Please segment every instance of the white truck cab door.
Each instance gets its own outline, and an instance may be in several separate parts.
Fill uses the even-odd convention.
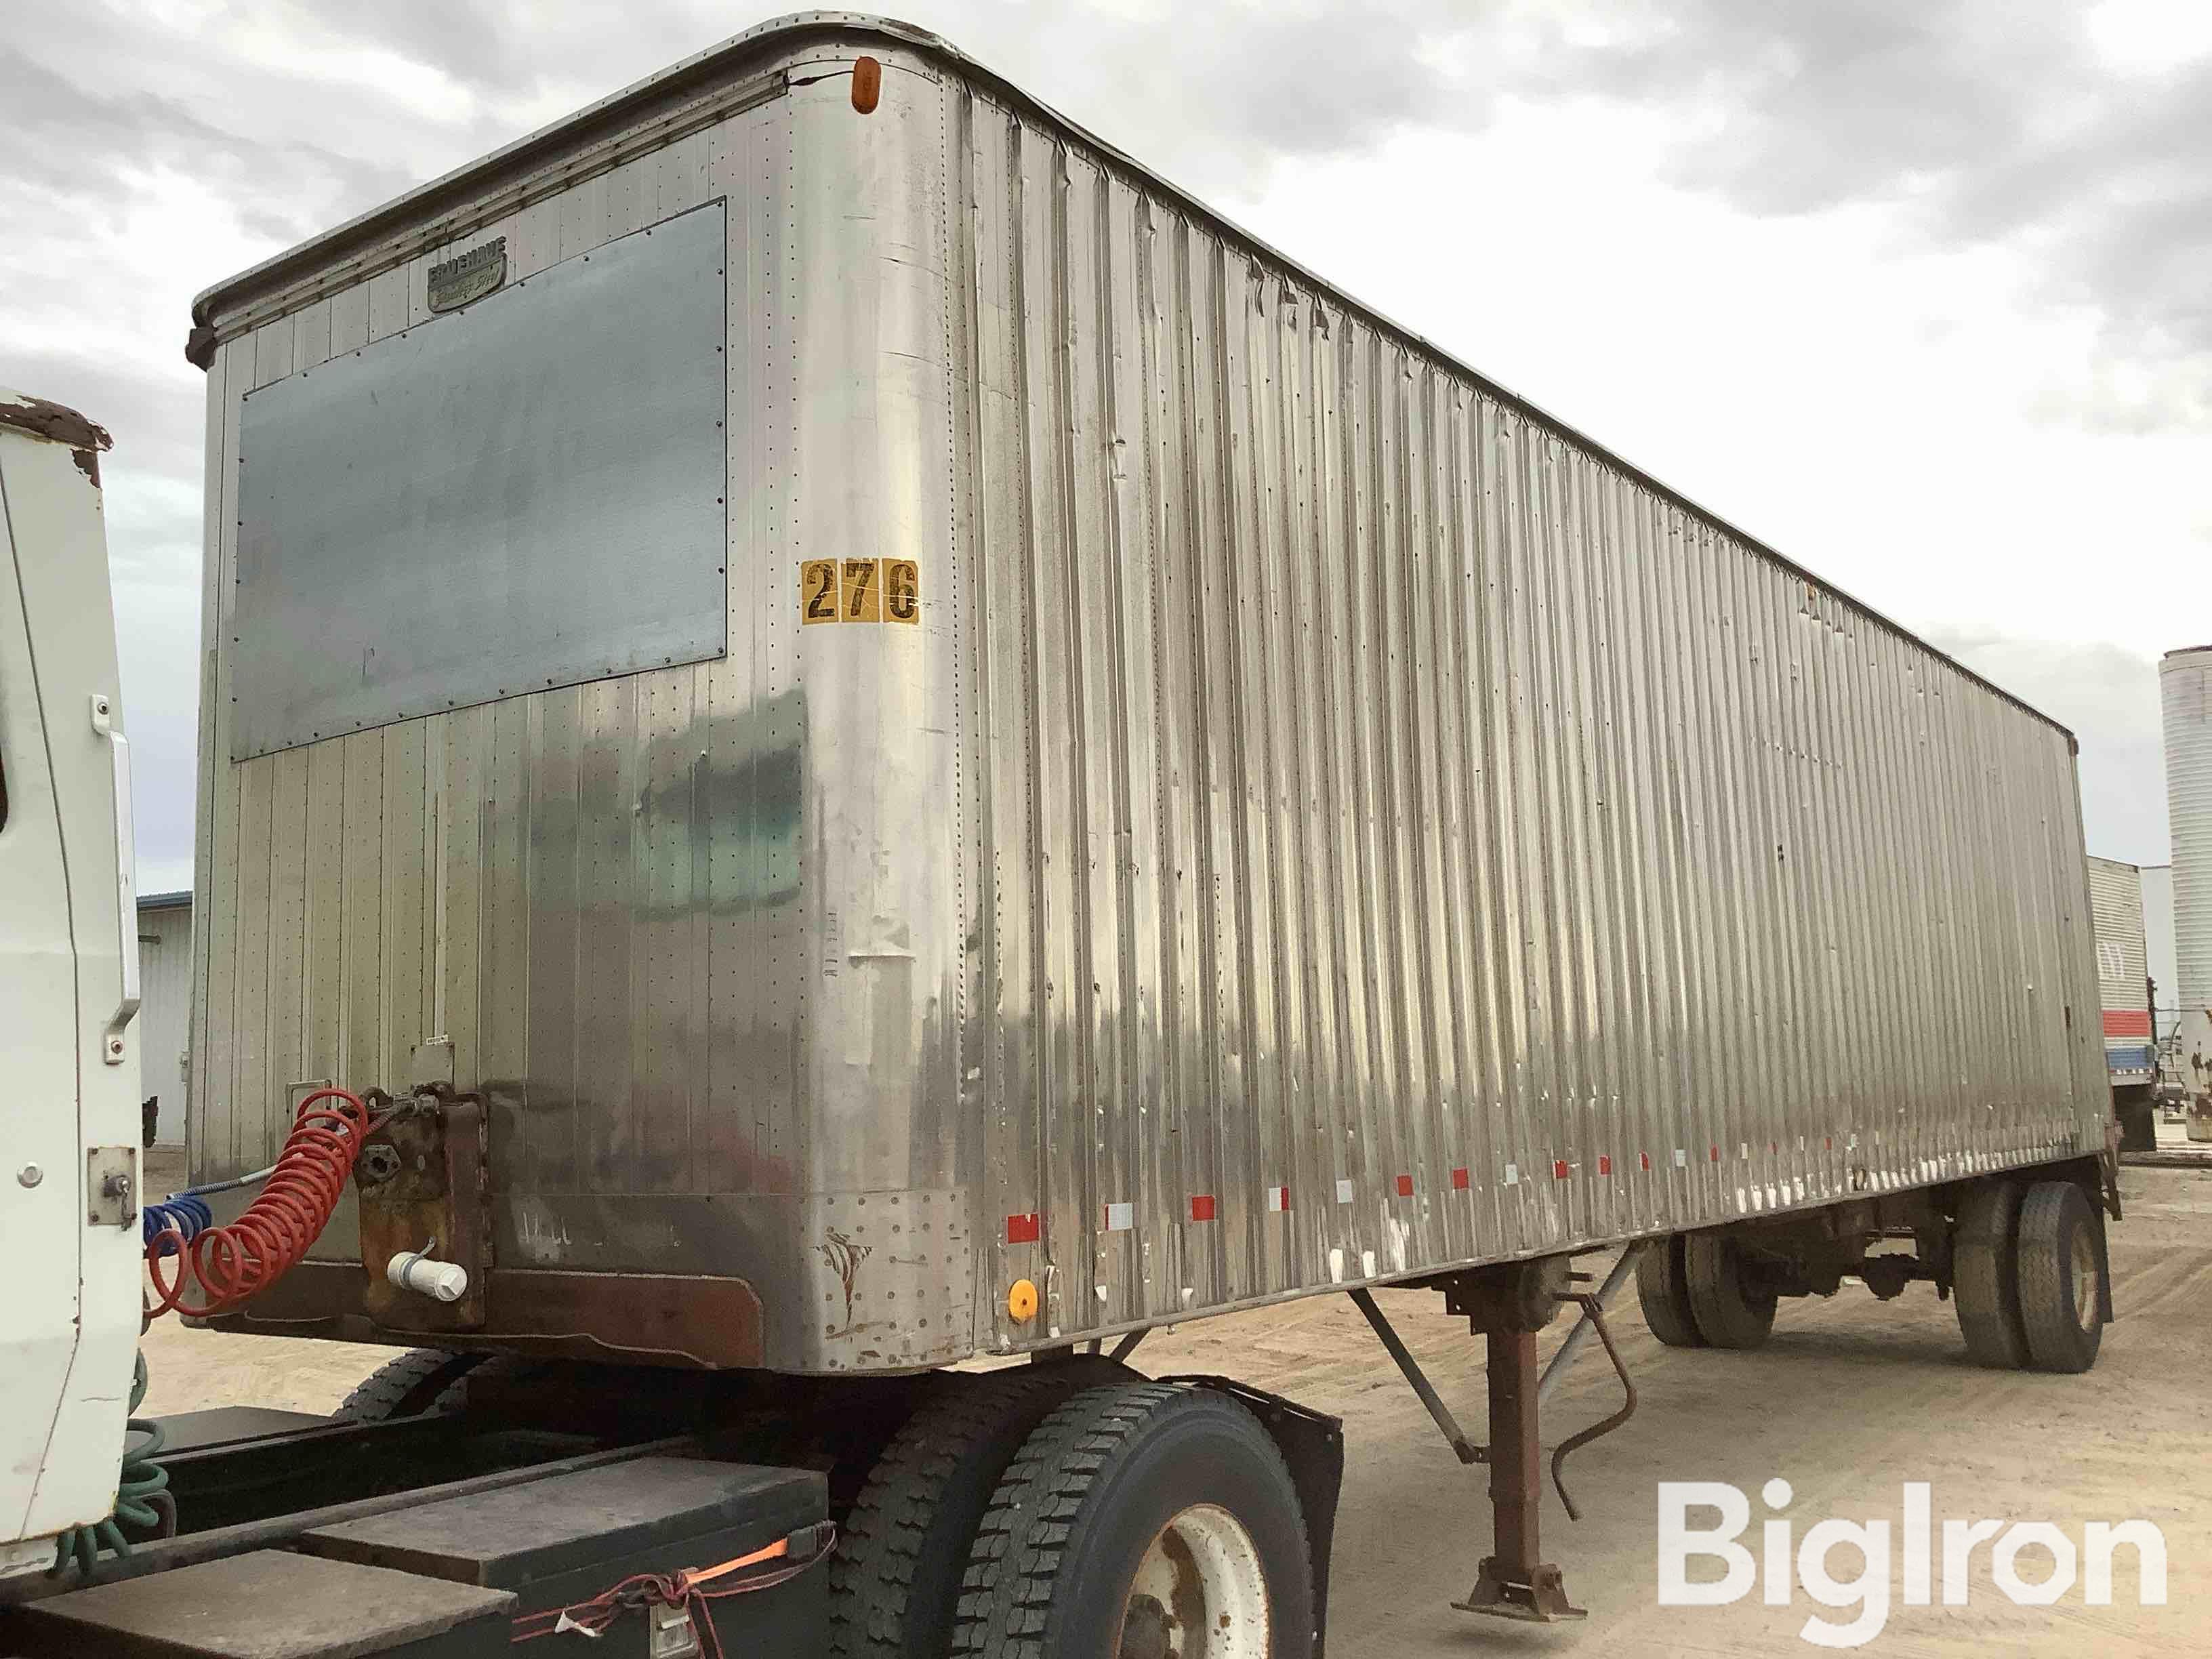
[[[11,1265],[0,1286],[0,1574],[43,1568],[53,1559],[52,1534],[106,1516],[114,1503],[140,1316],[138,1062],[132,1022],[137,995],[129,790],[97,459],[107,435],[74,411],[0,389],[0,1260]]]

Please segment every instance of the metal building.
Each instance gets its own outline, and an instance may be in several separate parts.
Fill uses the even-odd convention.
[[[184,1144],[191,1077],[190,1043],[192,969],[193,895],[187,890],[141,896],[137,904],[137,933],[141,966],[141,1005],[135,1021],[135,1036],[141,1047],[142,1094],[159,1098],[155,1143],[179,1147]]]

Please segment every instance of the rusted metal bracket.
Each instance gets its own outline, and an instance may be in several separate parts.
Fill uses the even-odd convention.
[[[1469,1439],[1457,1424],[1451,1412],[1430,1382],[1367,1289],[1362,1288],[1351,1291],[1348,1296],[1364,1316],[1382,1343],[1422,1402],[1462,1464],[1475,1465],[1486,1461],[1486,1450]]]
[[[432,1333],[482,1329],[486,1322],[492,1255],[488,1185],[488,1126],[483,1103],[475,1095],[457,1095],[448,1084],[434,1083],[419,1090],[366,1140],[353,1174],[360,1206],[364,1310],[377,1325],[398,1331]],[[396,1255],[422,1250],[437,1240],[437,1255],[466,1270],[469,1285],[458,1301],[445,1303],[394,1286],[385,1275],[387,1263]]]

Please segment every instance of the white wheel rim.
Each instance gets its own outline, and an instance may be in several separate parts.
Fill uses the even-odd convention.
[[[2086,1229],[2076,1229],[2071,1247],[2071,1264],[2075,1310],[2081,1328],[2085,1333],[2094,1328],[2097,1321],[2096,1301],[2097,1269],[2094,1243]]]
[[[1215,1504],[1196,1504],[1171,1518],[1152,1541],[1137,1570],[1125,1601],[1119,1659],[1266,1659],[1272,1648],[1266,1575],[1250,1534],[1234,1515]]]

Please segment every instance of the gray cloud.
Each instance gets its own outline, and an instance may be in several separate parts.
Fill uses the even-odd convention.
[[[2129,386],[2102,377],[2040,404],[2045,416],[2124,433],[2212,422],[2212,58],[2148,74],[2126,74],[2100,64],[2081,9],[2007,4],[2002,0],[1874,0],[1850,6],[1774,5],[1761,0],[1673,0],[1607,39],[1544,53],[1543,79],[1559,96],[1603,95],[1680,109],[1686,137],[1668,163],[1676,179],[1757,215],[1808,213],[1867,201],[1898,204],[1930,246],[1995,245],[2024,256],[2039,301],[2093,314],[2106,350],[2148,367]]]
[[[1674,181],[1755,216],[1801,215],[1867,204],[1888,204],[1928,248],[2001,247],[2021,257],[2033,303],[2093,318],[2103,351],[2130,368],[2054,386],[2033,407],[2042,418],[2123,434],[2212,426],[2212,58],[2152,74],[2124,74],[2098,59],[2081,9],[1987,0],[1856,0],[1850,6],[1729,0],[1368,8],[1356,24],[1302,5],[1109,15],[1070,3],[1024,7],[987,1],[967,8],[987,58],[1201,192],[1248,191],[1267,169],[1312,157],[1369,149],[1409,126],[1479,132],[1504,98],[1611,103],[1662,115],[1673,137],[1660,161]]]

